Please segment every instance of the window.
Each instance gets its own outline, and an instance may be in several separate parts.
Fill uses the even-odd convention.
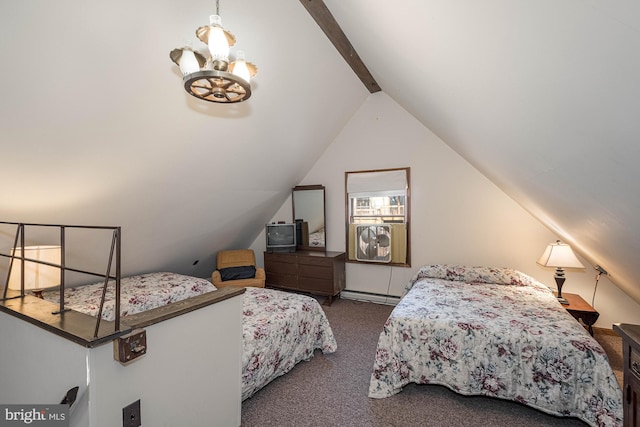
[[[409,189],[409,168],[351,172],[345,172],[346,216],[347,260],[352,262],[381,263],[404,266],[410,266],[409,211],[410,194]]]

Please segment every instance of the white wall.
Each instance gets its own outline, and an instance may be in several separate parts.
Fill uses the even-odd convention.
[[[125,367],[114,359],[112,343],[88,349],[0,311],[0,376],[1,380],[0,401],[5,404],[42,404],[59,403],[67,390],[76,385],[80,386],[78,400],[71,409],[71,427],[108,427],[122,425],[122,408],[140,399],[142,425],[158,427],[190,426],[195,427],[238,427],[241,422],[241,317],[243,296],[241,295],[147,327],[147,354]]]
[[[554,289],[553,270],[537,266],[536,261],[548,244],[559,238],[516,203],[384,93],[377,93],[369,97],[309,172],[300,185],[324,184],[326,188],[327,250],[345,251],[345,223],[344,172],[409,166],[411,170],[411,268],[347,264],[347,290],[401,295],[404,286],[421,265],[435,263],[501,266],[515,268],[532,276]],[[604,277],[599,282],[595,306],[601,312],[597,327],[610,328],[613,322],[640,323],[640,306]],[[580,271],[568,271],[563,291],[582,295],[585,300],[591,303],[595,281],[595,270],[582,258],[587,269]],[[253,244],[257,253],[264,249],[263,234]],[[291,211],[289,199],[273,220]]]
[[[213,425],[225,427],[238,427],[241,421],[241,365],[242,337],[241,320],[243,294],[145,328],[147,332],[148,353],[127,367],[114,360],[112,345],[103,346],[91,351],[90,367],[92,384],[91,391],[91,420],[98,420],[96,427],[106,427],[120,425],[122,415],[121,408],[137,400],[141,400],[142,424],[146,426],[170,427],[179,426],[207,427]]]
[[[18,404],[22,405],[37,404],[59,404],[67,391],[75,386],[79,386],[77,399],[70,411],[73,427],[89,426],[87,365],[88,349],[6,313],[0,312],[0,397],[2,404]]]

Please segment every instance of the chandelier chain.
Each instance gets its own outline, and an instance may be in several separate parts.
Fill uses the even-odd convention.
[[[216,15],[220,16],[219,13],[219,0],[216,0]]]

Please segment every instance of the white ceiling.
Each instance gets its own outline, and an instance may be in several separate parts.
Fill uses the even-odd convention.
[[[367,0],[325,1],[383,90],[501,188],[589,259],[605,267],[618,285],[639,302],[640,251],[640,131],[640,3],[632,0],[597,1],[465,0],[399,0],[392,3]]]
[[[0,85],[2,111],[0,122],[4,181],[23,184],[0,187],[0,217],[4,220],[116,224],[137,232],[135,240],[124,238],[130,253],[147,253],[136,260],[136,271],[166,268],[182,271],[202,254],[251,241],[271,216],[369,94],[298,0],[220,0],[223,24],[237,36],[237,44],[259,68],[251,101],[231,106],[204,103],[187,96],[180,87],[180,74],[169,58],[169,51],[190,39],[198,46],[194,33],[215,9],[215,0],[72,1],[8,0],[0,2],[0,53],[4,59]],[[523,206],[590,259],[604,266],[622,289],[639,301],[640,254],[640,143],[640,79],[640,3],[630,0],[482,0],[395,0],[325,0],[330,10],[384,91]],[[273,167],[263,161],[277,152],[291,167]],[[177,258],[165,242],[189,242]],[[193,269],[205,276],[210,260]]]
[[[4,60],[0,82],[1,108],[2,180],[13,184],[0,186],[0,219],[7,221],[117,225],[123,226],[123,253],[129,255],[123,273],[169,269],[204,276],[209,275],[216,250],[250,244],[272,216],[369,94],[298,1],[256,0],[220,1],[223,25],[237,36],[237,44],[259,68],[251,101],[228,106],[202,102],[184,93],[178,68],[170,61],[169,52],[189,40],[198,48],[195,29],[208,23],[208,16],[215,12],[215,0],[180,2],[173,0],[57,1],[0,1],[0,53]]]

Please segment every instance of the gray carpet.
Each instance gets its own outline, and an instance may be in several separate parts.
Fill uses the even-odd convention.
[[[384,399],[371,399],[367,397],[368,387],[377,341],[383,324],[394,307],[348,300],[336,300],[331,307],[323,306],[338,342],[338,352],[324,356],[319,350],[310,361],[300,363],[286,375],[279,377],[242,404],[242,427],[286,426],[380,426],[501,426],[585,426],[586,424],[576,419],[567,419],[551,416],[514,402],[482,397],[466,397],[455,394],[444,386],[408,385],[400,394]],[[596,334],[597,338],[609,354],[615,369],[615,358],[619,358],[618,371],[622,363],[620,337]]]

